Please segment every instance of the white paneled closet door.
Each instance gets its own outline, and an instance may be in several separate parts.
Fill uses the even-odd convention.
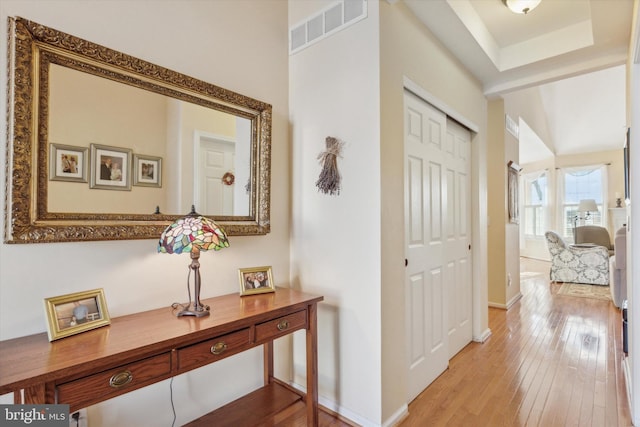
[[[447,119],[446,115],[411,93],[405,91],[405,236],[407,265],[406,272],[408,371],[409,384],[408,397],[410,402],[447,368],[450,357],[471,341],[471,328],[470,197],[470,134],[466,129]]]
[[[446,153],[446,180],[447,206],[445,252],[447,267],[447,285],[446,290],[448,314],[449,359],[454,356],[472,340],[472,292],[471,265],[471,184],[470,176],[471,158],[471,136],[470,131],[449,118],[447,122]]]

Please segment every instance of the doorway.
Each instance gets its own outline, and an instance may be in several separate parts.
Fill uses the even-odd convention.
[[[223,178],[227,172],[235,170],[235,159],[236,145],[235,141],[209,135],[199,134],[195,152],[196,178],[194,184],[194,198],[196,205],[203,213],[229,216],[234,215],[235,195],[235,186],[227,185]]]

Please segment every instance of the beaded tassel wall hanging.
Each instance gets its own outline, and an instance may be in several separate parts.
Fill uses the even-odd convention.
[[[340,191],[340,185],[341,177],[338,170],[337,163],[337,157],[341,157],[341,151],[344,143],[336,138],[332,137],[326,137],[326,151],[322,152],[318,155],[318,160],[322,166],[322,170],[316,183],[316,185],[319,191],[331,195],[339,195]]]

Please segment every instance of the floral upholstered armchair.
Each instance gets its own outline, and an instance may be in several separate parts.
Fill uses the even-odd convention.
[[[551,256],[551,266],[550,277],[552,281],[559,282],[565,282],[580,283],[598,285],[609,285],[609,253],[608,248],[601,246],[585,247],[567,246],[560,236],[556,233],[552,231],[546,231],[545,236]]]

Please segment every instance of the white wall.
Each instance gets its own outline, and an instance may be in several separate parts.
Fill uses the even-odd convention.
[[[277,285],[287,285],[289,268],[289,184],[287,30],[287,3],[282,1],[237,2],[232,0],[139,2],[3,0],[0,4],[0,69],[7,70],[7,17],[17,15],[258,99],[273,105],[271,234],[259,237],[230,237],[230,248],[200,257],[204,297],[238,292],[237,268],[271,264]],[[43,298],[89,289],[104,288],[111,317],[159,307],[168,307],[173,301],[186,301],[185,283],[188,258],[157,254],[155,240],[15,245],[0,244],[0,340],[46,331]],[[262,384],[262,351],[257,349],[175,379],[173,396],[178,412],[178,424],[182,424]],[[166,426],[172,421],[169,397],[169,385],[166,381],[92,407],[89,414],[92,427],[123,425]],[[277,370],[286,381],[289,362],[277,356]],[[4,71],[0,80],[0,93],[6,94],[6,75]],[[0,129],[6,129],[6,114],[0,114]],[[6,164],[6,154],[4,148],[0,152],[0,164]],[[0,145],[6,146],[6,134],[1,132]],[[0,181],[5,182],[5,168],[0,168]],[[6,112],[6,99],[3,95],[0,109]],[[0,198],[5,200],[5,188],[0,187]],[[358,134],[363,141],[370,141],[369,135]],[[4,395],[2,402],[11,402],[10,396]],[[367,293],[353,290],[360,296]],[[336,133],[340,129],[325,129]],[[339,132],[352,140],[356,138]]]
[[[505,191],[504,198],[504,202],[507,206],[506,222],[505,227],[505,252],[504,260],[506,273],[505,282],[505,300],[507,308],[514,304],[522,295],[520,291],[520,264],[519,260],[520,242],[520,223],[516,224],[510,222],[508,212],[508,191],[506,191],[508,186],[508,171],[507,164],[512,161],[518,164],[519,154],[519,141],[504,129],[505,141],[504,154],[502,168],[507,177],[507,186],[502,187]],[[521,206],[521,199],[519,198],[520,208]],[[493,188],[492,191],[497,191]]]
[[[309,47],[290,57],[290,99],[292,147],[292,205],[291,276],[293,286],[309,292],[324,294],[326,303],[319,310],[319,391],[321,402],[362,425],[380,425],[381,410],[380,253],[381,239],[386,238],[380,228],[380,161],[379,41],[378,2],[369,1],[367,18]],[[315,183],[321,170],[317,155],[324,150],[326,136],[335,137],[345,142],[342,158],[338,158],[338,168],[342,177],[341,195],[331,196],[318,192]],[[295,25],[334,2],[330,1],[297,2],[292,0],[289,4],[289,23]],[[296,365],[296,383],[304,384],[304,366]]]
[[[634,425],[640,425],[640,327],[638,323],[640,319],[640,263],[636,261],[640,259],[640,220],[640,182],[640,149],[631,148],[630,171],[630,198],[632,203],[628,210],[630,216],[628,224],[627,257],[634,262],[627,262],[627,274],[629,309],[629,351],[631,371],[631,412]],[[640,1],[634,0],[634,25],[630,50],[630,59],[628,63],[628,78],[627,82],[629,127],[631,128],[631,138],[630,147],[640,147]]]

